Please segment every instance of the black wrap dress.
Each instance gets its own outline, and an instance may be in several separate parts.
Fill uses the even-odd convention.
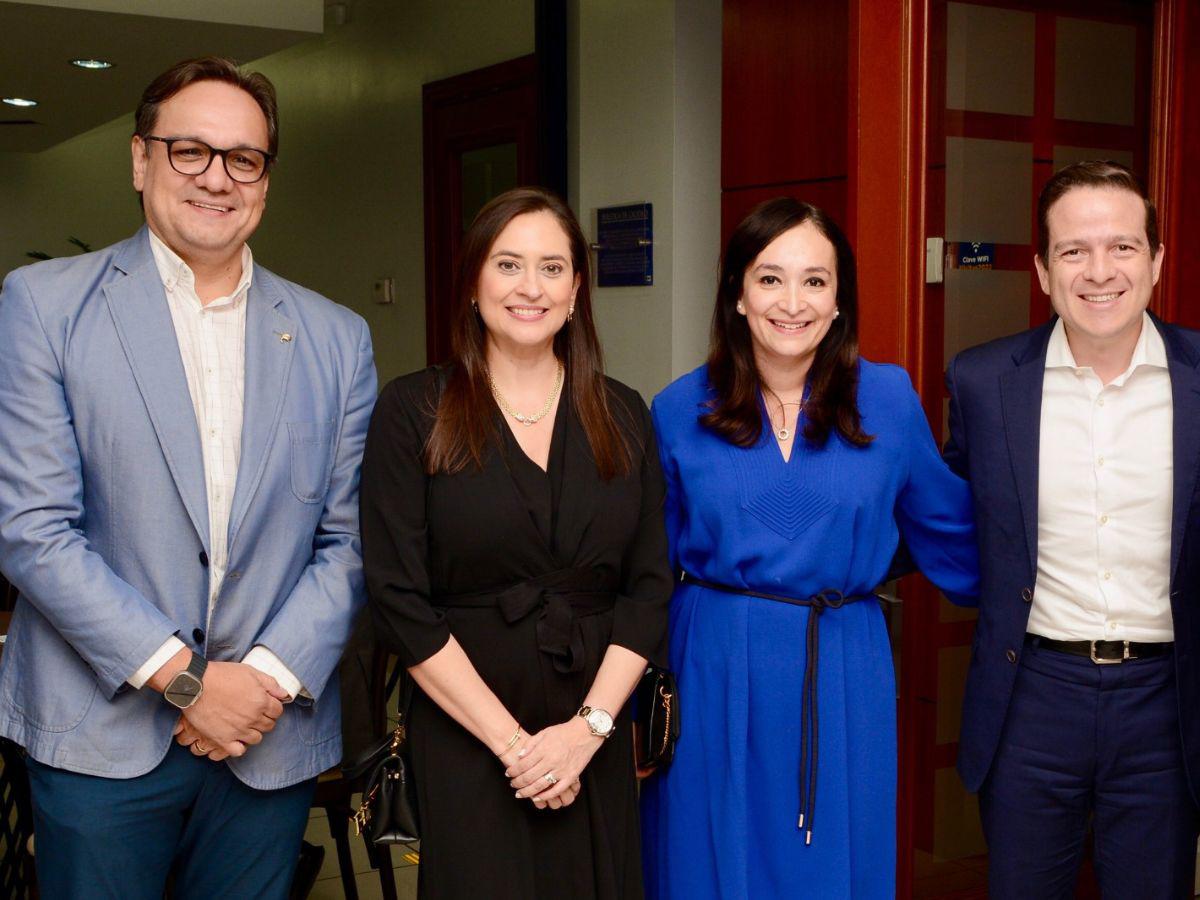
[[[482,467],[451,475],[425,476],[422,459],[441,380],[433,368],[394,380],[383,390],[374,412],[363,461],[361,496],[364,565],[379,637],[411,667],[439,651],[452,633],[489,687],[529,733],[566,721],[577,711],[611,642],[656,660],[663,652],[671,580],[663,521],[664,486],[648,411],[635,391],[609,380],[609,404],[633,451],[632,474],[602,481],[565,388],[557,411],[546,472],[526,456],[496,409],[496,441]],[[538,810],[527,800],[517,800],[494,754],[417,689],[409,716],[409,737],[422,831],[419,895],[424,898],[640,898],[642,894],[637,803],[629,710],[621,710],[615,734],[600,748],[582,774],[579,798],[568,808]]]

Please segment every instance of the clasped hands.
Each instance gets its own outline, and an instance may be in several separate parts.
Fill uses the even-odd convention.
[[[248,747],[260,743],[264,735],[272,730],[290,696],[272,677],[247,664],[235,662],[210,662],[204,674],[202,694],[194,704],[183,711],[174,731],[176,742],[190,749],[193,754],[216,761],[244,755]]]
[[[530,737],[522,731],[515,746],[498,755],[518,799],[530,799],[537,809],[558,809],[571,805],[580,793],[580,774],[603,742],[603,738],[593,735],[584,720],[576,716],[564,723],[550,726]]]

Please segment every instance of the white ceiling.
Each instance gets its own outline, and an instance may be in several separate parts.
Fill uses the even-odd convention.
[[[322,32],[324,0],[75,0],[0,0],[0,97],[20,96],[38,100],[39,106],[25,110],[0,104],[0,151],[37,152],[125,114],[131,114],[143,89],[155,76],[179,60],[214,53],[245,61],[255,60]],[[70,65],[71,58],[101,58],[116,64],[112,69],[91,72]]]

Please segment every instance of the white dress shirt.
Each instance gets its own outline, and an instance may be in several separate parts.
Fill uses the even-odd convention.
[[[248,245],[242,245],[242,275],[234,292],[203,305],[196,292],[194,274],[188,265],[151,231],[150,240],[154,258],[162,281],[177,340],[202,444],[210,534],[208,618],[209,622],[227,570],[227,531],[240,460],[243,419],[245,360],[246,304],[253,271],[253,258]],[[272,676],[293,698],[303,689],[298,679],[270,649],[255,645],[242,661]],[[185,644],[172,635],[128,681],[138,689]]]
[[[1149,316],[1144,313],[1141,332],[1128,369],[1105,386],[1092,368],[1076,366],[1061,319],[1056,325],[1048,343],[1041,410],[1038,499],[1038,566],[1027,631],[1058,640],[1126,640],[1144,642],[1173,641],[1173,627],[1169,596],[1173,477],[1173,423],[1172,390],[1163,340]]]

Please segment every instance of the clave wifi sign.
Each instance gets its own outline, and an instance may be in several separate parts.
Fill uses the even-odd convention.
[[[980,242],[957,242],[956,269],[992,269],[995,261],[995,244]]]

